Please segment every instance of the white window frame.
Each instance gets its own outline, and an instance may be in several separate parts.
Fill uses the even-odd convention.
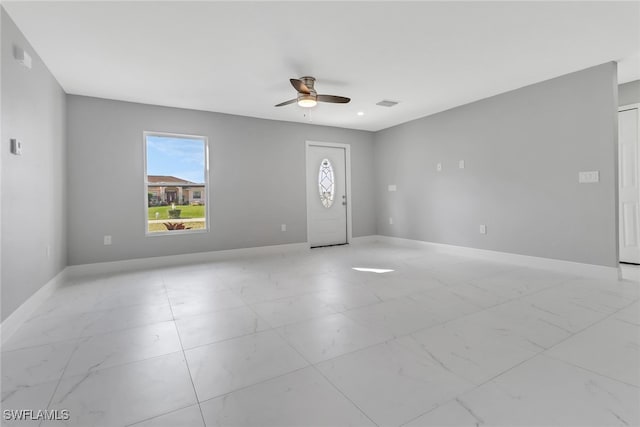
[[[144,224],[145,236],[150,237],[176,235],[183,235],[207,233],[210,231],[210,213],[211,201],[209,185],[209,141],[207,136],[190,134],[182,134],[165,132],[151,131],[143,131],[143,145],[142,143],[144,168],[143,173],[143,186],[144,190],[143,194],[144,206]],[[205,145],[204,150],[205,161],[204,172],[205,187],[203,190],[205,197],[205,228],[201,229],[173,230],[149,232],[148,221],[148,213],[149,209],[148,204],[147,163],[147,136],[170,137],[199,140],[203,140]]]

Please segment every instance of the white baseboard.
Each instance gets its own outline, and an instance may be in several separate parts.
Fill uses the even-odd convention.
[[[146,269],[151,268],[193,264],[213,261],[264,255],[273,255],[305,251],[310,250],[307,242],[301,243],[277,245],[227,250],[175,255],[127,260],[71,266],[67,267],[32,295],[0,324],[0,342],[5,343],[16,331],[59,287],[74,279],[89,276]]]
[[[69,279],[104,274],[141,270],[151,268],[175,266],[225,260],[237,258],[250,257],[264,255],[274,255],[309,250],[309,243],[296,243],[292,244],[286,244],[205,252],[154,257],[118,261],[76,265],[67,267],[67,273]]]
[[[36,310],[61,286],[67,281],[67,269],[65,268],[38,290],[5,319],[0,325],[0,342],[3,344],[14,334],[23,323],[27,321]]]
[[[369,242],[378,242],[398,245],[405,247],[426,249],[494,261],[505,262],[525,267],[545,269],[583,276],[615,280],[621,279],[620,268],[546,258],[502,252],[437,243],[394,237],[379,235],[375,236],[366,236]]]
[[[55,290],[71,279],[88,276],[161,267],[182,265],[258,256],[308,251],[309,243],[299,243],[185,254],[71,266],[67,267],[36,292],[2,322],[0,326],[0,337],[3,344],[10,337]],[[379,235],[353,237],[350,244],[359,245],[378,242],[406,247],[432,250],[483,259],[510,263],[527,267],[538,268],[559,271],[584,276],[618,280],[621,271],[617,268],[544,258],[450,245]]]
[[[354,237],[351,239],[350,244],[355,245],[368,244],[380,241],[379,237],[383,237],[382,236],[376,235],[367,235],[369,236]]]

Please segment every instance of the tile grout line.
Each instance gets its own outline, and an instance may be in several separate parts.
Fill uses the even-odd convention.
[[[366,412],[349,397],[320,370],[316,364],[312,364],[311,367],[325,379],[333,388],[356,408],[368,419],[376,426],[380,425],[374,421]]]
[[[594,322],[575,332],[569,336],[555,343],[549,347],[541,352],[546,352],[559,345],[563,343],[576,335],[577,335],[611,318],[623,310],[634,304],[635,304],[635,300],[622,307],[600,319]]]
[[[65,341],[102,335],[133,329],[163,322],[181,320],[186,318],[180,318],[176,319],[173,314],[172,305],[169,297],[167,306],[171,309],[173,319],[147,323],[84,336],[83,335],[66,338],[61,340],[12,349],[6,351],[13,351],[53,344]],[[404,299],[417,292],[424,292],[433,289],[447,289],[454,285],[445,283],[436,278],[433,278],[442,284],[441,286],[411,293],[401,296],[391,298],[341,311],[336,310],[336,313],[345,313],[354,310],[371,306],[385,302]],[[301,296],[315,295],[322,292],[311,292],[282,297],[271,300],[265,300],[250,304],[246,302],[242,296],[233,288],[226,288],[221,291],[229,291],[239,296],[248,308],[252,305],[277,301],[288,298],[293,298]],[[550,288],[565,284],[564,280],[563,282],[541,289],[529,294],[518,296],[488,307],[475,306],[483,310],[459,317],[461,318],[468,316],[490,308],[510,302],[522,297],[536,294]],[[106,309],[97,310],[101,312],[107,312],[120,309],[126,309],[140,306],[145,304],[134,304],[130,305],[121,305]],[[242,307],[243,306],[239,306],[218,310],[209,311],[186,317],[193,317],[231,310]],[[414,331],[413,333],[449,322],[456,318],[424,328]],[[164,277],[161,273],[161,280],[163,280],[163,288],[168,298],[169,292],[164,281]],[[506,270],[496,273],[492,273],[488,278],[501,273],[516,270],[518,267],[512,269]],[[274,327],[275,328],[292,325],[309,319],[290,323]],[[463,281],[459,284],[464,284],[478,288],[474,284],[467,281]],[[70,317],[63,315],[53,316],[56,317]],[[93,312],[82,312],[79,314],[91,313]],[[426,270],[438,272],[436,270],[431,270],[427,268]],[[360,282],[353,285],[363,285]],[[318,315],[316,318],[323,317]],[[566,279],[569,281],[575,279]]]
[[[174,318],[172,308],[170,302],[166,306],[169,308],[172,314],[172,318],[126,327],[88,335],[73,336],[53,341],[49,341],[22,347],[12,348],[8,350],[2,350],[1,353],[7,353],[40,347],[50,345],[58,344],[70,341],[74,341],[111,334],[123,332],[158,324],[185,320],[186,319],[234,310],[248,306],[247,304],[241,306],[211,311],[189,316]],[[103,310],[104,311],[109,311],[121,308],[129,308],[135,306],[125,306],[123,307],[117,307],[113,309]],[[227,338],[221,341],[227,340],[233,338]],[[157,307],[161,307],[165,305],[160,305]]]
[[[552,348],[599,323],[608,319],[639,301],[634,299],[632,302],[599,320],[598,320],[575,332],[549,347],[539,351],[530,357],[490,378],[465,392],[468,393],[492,381],[502,375],[541,355],[566,363],[570,365],[610,379],[621,383],[637,387],[628,383],[611,378],[605,375],[595,372],[589,370],[558,358],[544,354]],[[410,336],[414,333],[426,330],[466,317],[488,310],[491,308],[498,306],[524,298],[552,288],[563,286],[576,279],[569,279],[549,287],[541,289],[533,293],[519,296],[484,309],[478,312],[465,315],[438,325],[434,325],[403,336]],[[462,395],[459,395],[454,398],[443,402],[430,410],[421,414],[405,423],[405,425],[424,415],[433,411],[439,407],[454,401]],[[468,380],[455,374],[467,382]]]
[[[315,364],[310,362],[304,355],[283,336],[279,329],[280,329],[288,325],[284,325],[279,328],[273,328],[276,334],[294,351],[304,360],[309,364],[305,368],[311,367],[318,373],[337,391],[375,425],[378,426],[378,424],[373,421],[365,411],[364,411],[349,398],[339,389],[319,370]],[[258,313],[254,311],[255,315],[259,317]],[[342,314],[340,313],[335,313],[331,315],[338,314]],[[280,376],[288,375],[284,374]]]
[[[424,328],[419,329],[406,334],[393,334],[393,336],[383,341],[371,344],[336,356],[319,362],[314,364],[310,362],[301,354],[300,355],[312,366],[345,356],[354,353],[368,349],[375,346],[409,336],[415,333],[451,322],[455,320],[470,316],[506,303],[514,301],[520,298],[538,293],[563,284],[562,282],[555,285],[541,289],[529,294],[518,296],[513,298],[485,308],[477,306],[480,310],[469,314]],[[254,313],[256,317],[264,321],[270,328],[237,336],[192,347],[187,350],[189,350],[249,336],[255,333],[274,331],[282,338],[297,352],[299,353],[297,349],[291,345],[287,339],[280,334],[279,329],[286,327],[294,326],[321,318],[326,316],[319,316],[305,319],[275,327],[265,320],[255,311],[251,305],[247,304],[247,307]],[[205,401],[220,397],[266,381],[280,377],[296,371],[294,370],[247,386],[236,389],[230,392],[221,394],[205,400]],[[341,314],[370,331],[374,330],[345,314],[350,310],[344,311],[331,314],[329,315]],[[403,297],[391,298],[382,302],[398,300],[408,296],[401,296]],[[456,374],[455,376],[465,381],[470,381]],[[415,356],[416,353],[407,348],[406,350]],[[367,307],[371,305],[379,304],[381,302],[377,302],[362,307]],[[446,289],[449,285],[445,285],[441,287]]]
[[[173,313],[173,308],[169,297],[164,275],[161,275],[161,279],[164,287],[167,299],[172,316],[174,325],[180,344],[181,350],[184,360],[187,371],[194,393],[202,421],[203,425],[206,427],[206,422],[202,410],[193,378],[184,347],[182,341],[179,329],[177,326],[174,314]]]
[[[80,337],[75,344],[75,346],[68,359],[65,365],[53,391],[47,405],[47,409],[52,409],[53,400],[64,378],[64,376],[69,365],[79,347],[80,343],[82,340]],[[38,424],[41,425],[45,421],[43,420]]]
[[[168,319],[167,319],[121,328],[110,330],[89,335],[79,335],[58,339],[60,340],[49,341],[22,347],[12,348],[8,350],[2,350],[2,353],[36,348],[37,347],[62,343],[67,341],[78,340],[114,333],[126,331],[133,329],[140,328],[161,323],[170,322],[175,321],[172,319]],[[100,311],[110,311],[122,308],[130,308],[136,306],[124,306]],[[87,314],[92,312],[84,312],[83,314]],[[60,316],[63,317],[74,317],[72,316]],[[170,308],[170,304],[166,306]]]
[[[105,332],[89,336],[82,337],[75,337],[58,341],[31,346],[9,350],[10,351],[17,351],[26,348],[31,348],[48,345],[71,340],[76,340],[75,346],[66,364],[53,392],[49,401],[48,407],[50,407],[61,383],[64,377],[64,375],[70,363],[80,344],[89,337],[121,331],[140,327],[145,325],[138,326],[135,326],[118,330]],[[394,337],[384,342],[386,342],[416,333],[420,331],[442,325],[453,321],[459,319],[470,316],[513,301],[517,300],[554,288],[566,285],[567,283],[577,279],[578,278],[569,278],[567,280],[525,295],[520,295],[497,304],[487,307],[478,307],[482,310],[453,319],[434,325],[403,335],[394,336]],[[548,348],[541,350],[530,358],[527,359],[515,366],[506,370],[475,387],[476,388],[487,383],[488,382],[493,380],[509,371],[534,358],[571,338],[576,335],[610,318],[638,301],[634,299],[634,300],[626,306],[617,310],[574,333],[570,333],[570,335],[558,342]],[[287,326],[292,326],[319,318],[324,316],[319,316],[311,319],[305,319],[277,327],[271,327],[271,329],[266,329],[259,332],[264,332],[273,330],[297,352],[313,367],[346,398],[353,404],[353,402],[343,393],[326,377],[322,373],[317,366],[318,364],[356,352],[361,351],[373,346],[382,344],[378,343],[349,352],[314,364],[309,362],[303,355],[298,352],[280,332],[281,329]],[[177,327],[175,315],[173,313],[173,308],[168,293],[168,289],[164,280],[164,276],[162,276],[162,283],[164,287],[165,294],[168,300],[169,306],[171,312],[172,320],[176,329],[176,331],[180,340],[181,349],[186,363],[186,355],[184,346],[183,346],[179,331]],[[193,380],[188,363],[187,361],[187,368],[192,384],[202,418],[204,423],[204,418]],[[581,369],[609,378],[608,376],[589,370],[549,355],[544,355],[546,356],[575,367]],[[254,385],[280,377],[292,373],[290,372],[241,388],[251,387]],[[195,348],[237,338],[240,337],[233,337],[227,339],[197,346]],[[344,314],[351,310],[346,310],[344,311],[338,311],[332,315]],[[377,304],[378,302],[354,308],[355,309]],[[449,288],[454,285],[444,284],[443,288]],[[302,295],[311,295],[315,293],[313,292],[296,295],[297,296]],[[435,407],[424,413],[426,414],[434,410],[441,405]],[[394,300],[402,298],[407,296],[392,298],[386,301]],[[476,286],[465,281],[461,283],[476,287]],[[241,389],[239,389],[226,393],[217,397],[232,393]],[[245,302],[246,306],[253,311],[252,307]],[[149,323],[151,324],[164,323],[165,321]],[[360,410],[364,415],[368,417],[364,411]],[[296,296],[283,297],[281,298],[291,298]],[[134,307],[138,305],[134,305],[132,306],[123,306],[126,307]],[[111,311],[113,309],[104,309],[107,311]],[[166,355],[160,355],[154,357],[161,357]],[[621,381],[610,378],[612,380],[620,382]],[[496,274],[493,274],[487,277],[492,277]],[[171,411],[169,413],[177,411],[178,409]],[[257,317],[262,318],[254,312]],[[134,363],[139,361],[133,361],[129,363]],[[243,336],[252,335],[250,334],[245,334]],[[225,310],[219,310],[213,312],[223,311]],[[142,360],[152,359],[153,357]],[[418,416],[419,417],[425,415],[423,414]],[[508,270],[510,271],[516,270],[514,269]],[[165,414],[161,414],[157,416],[164,415]],[[230,289],[233,293],[233,289]],[[115,366],[121,366],[120,364]],[[296,372],[297,370],[291,371]],[[155,418],[156,416],[150,418]],[[271,325],[267,322],[268,325]],[[621,383],[628,384],[623,382]],[[354,404],[354,406],[358,406]],[[299,368],[304,369],[306,368]]]
[[[316,363],[311,363],[280,333],[279,329],[308,321],[314,319],[308,319],[298,322],[296,322],[276,328],[273,328],[280,337],[284,340],[302,357],[321,375],[341,394],[367,417],[371,421],[376,425],[377,425],[369,416],[369,415],[356,404],[347,396],[319,369],[317,365],[323,363],[374,347],[383,344],[385,344],[403,337],[409,336],[419,331],[441,325],[457,319],[460,319],[456,318],[416,331],[411,332],[407,334],[394,335],[391,338],[348,352],[339,355]],[[459,317],[466,317],[518,299],[524,296],[532,295],[550,288],[565,283],[563,282],[544,288],[530,294],[522,295],[513,298],[494,305],[489,307],[483,307],[475,306],[482,310]],[[335,314],[342,314],[350,320],[371,331],[372,329],[358,321],[346,315],[345,313],[351,310],[346,310]],[[412,294],[408,294],[401,297],[392,298],[380,302],[369,304],[373,305],[386,302],[386,301],[399,300]],[[456,373],[452,372],[453,375],[460,379],[473,385],[474,383],[462,377]],[[407,351],[412,355],[416,357],[420,357],[409,349],[401,348]],[[452,285],[443,284],[443,285],[433,289],[447,288]],[[475,386],[464,392],[466,393],[480,386]],[[427,413],[437,408],[439,404],[435,408],[431,408]],[[403,424],[410,423],[413,419],[412,419]],[[280,377],[288,374],[283,374],[278,377]],[[537,353],[531,357],[535,357],[538,353]],[[425,414],[420,414],[417,418]],[[467,283],[468,284],[475,287],[474,285]]]
[[[158,355],[139,360],[132,361],[116,365],[94,370],[92,373],[129,365],[166,356],[170,354],[175,354],[186,351],[206,346],[220,343],[246,337],[258,333],[263,333],[271,331],[278,333],[279,336],[282,336],[277,332],[278,328],[271,328],[234,337],[201,345],[184,350],[179,350],[162,355]],[[201,403],[227,395],[268,381],[273,380],[300,370],[315,366],[315,365],[307,361],[303,356],[308,365],[300,368],[259,381],[258,382],[235,389],[198,402]],[[375,346],[389,341],[396,338],[390,338],[390,339],[363,347],[363,348],[339,355],[333,358],[324,360],[317,363],[323,363],[330,360]],[[166,414],[177,411],[177,409],[163,414],[155,415],[149,418],[150,419]],[[287,340],[285,339],[288,345],[292,347],[297,352],[297,350],[291,346]],[[285,325],[287,326],[295,325],[295,323]],[[82,374],[78,374],[73,377],[77,377]],[[137,423],[142,422],[142,420],[135,422]],[[186,407],[193,406],[194,405],[190,405]]]
[[[639,300],[635,300],[601,319],[589,325],[570,336],[554,344],[540,353],[545,353],[557,346],[595,326],[611,319],[617,320],[624,322],[623,320],[616,319],[614,316],[618,314],[619,312],[628,308],[637,302]],[[640,386],[631,384],[621,380],[609,377],[608,375],[591,370],[591,369],[580,366],[556,356],[545,354],[543,355],[545,356],[572,366],[595,374],[623,384],[629,385],[633,387],[640,388]],[[640,325],[631,325],[637,327],[640,329]]]
[[[632,384],[622,380],[610,377],[609,376],[591,369],[583,367],[571,362],[565,360],[553,355],[543,354],[543,356],[547,357],[554,360],[573,367],[588,372],[615,382],[629,386],[640,390],[640,385]]]
[[[394,334],[388,341],[405,337],[437,327],[442,326],[455,321],[476,315],[502,305],[513,302],[522,298],[527,297],[552,288],[552,287],[559,286],[566,282],[562,282],[551,287],[540,289],[532,293],[515,297],[498,303],[487,307],[483,307],[473,304],[480,310],[454,318],[441,322],[403,334]],[[360,321],[351,317],[347,313],[353,310],[347,310],[341,313],[353,321],[366,328],[372,330],[366,325]],[[383,302],[400,300],[402,298],[406,298],[410,295],[391,299]],[[380,304],[378,302],[370,305]],[[471,286],[475,286],[469,283],[466,283]]]
[[[94,373],[109,369],[116,368],[162,357],[180,352],[188,351],[241,338],[244,338],[258,333],[262,333],[296,325],[321,318],[327,316],[332,316],[338,314],[344,314],[339,312],[305,319],[280,326],[274,327],[254,312],[256,316],[270,327],[258,331],[254,331],[243,334],[206,343],[187,348],[183,348],[180,336],[179,337],[181,344],[181,349],[162,354],[155,355],[141,359],[133,360],[106,367],[91,370],[90,372]],[[144,325],[101,333],[93,335],[71,338],[60,341],[50,342],[27,347],[9,350],[5,352],[11,352],[63,343],[70,341],[76,341],[76,346],[72,355],[76,351],[81,342],[94,337],[114,333],[118,333],[141,327],[166,323],[173,323],[184,319],[165,320]],[[348,354],[382,343],[381,342],[336,356],[339,357]],[[218,313],[236,308],[232,308],[213,312],[204,314]],[[401,337],[395,336],[384,341],[384,342]],[[68,378],[78,377],[84,374],[77,374]],[[71,362],[71,356],[67,363]],[[65,364],[65,371],[67,366]],[[335,359],[333,358],[327,360]]]
[[[311,365],[307,365],[293,370],[288,372],[283,373],[272,377],[260,380],[252,384],[242,386],[227,392],[216,395],[203,400],[199,402],[200,404],[224,397],[249,388],[269,382],[294,373],[311,367]]]
[[[70,363],[82,342],[94,337],[92,336],[81,337],[75,338],[76,342],[75,347],[63,369],[63,372],[58,380],[55,388],[47,405],[47,409],[51,409],[51,405],[61,383],[65,379],[64,376]],[[83,374],[79,374],[68,377],[69,378],[84,376],[83,380],[96,373],[105,370],[125,366],[139,362],[150,360],[177,353],[178,351],[168,353],[154,356],[143,359],[136,360],[99,369],[90,370]],[[170,321],[155,322],[154,324],[161,323],[165,323]],[[38,424],[41,425],[45,421],[43,420]],[[93,336],[98,336],[103,334],[97,334]],[[162,414],[152,417],[153,418],[162,415]],[[47,346],[52,344],[43,344]],[[136,422],[142,422],[142,420]],[[185,361],[186,363],[186,356]]]
[[[81,343],[82,342],[87,340],[87,337],[75,337],[74,339],[76,340],[74,348],[69,357],[56,384],[56,385],[47,404],[47,409],[51,409],[51,405],[53,404],[53,400],[64,378],[64,376],[73,357],[77,351]],[[89,371],[85,377],[85,379],[94,373]],[[43,420],[38,424],[41,425],[45,421]],[[83,331],[87,328],[85,327]]]
[[[190,405],[179,408],[160,414],[156,415],[140,420],[124,425],[124,427],[134,427],[139,424],[158,418],[167,415],[189,408],[196,405]]]
[[[332,382],[325,376],[315,364],[311,362],[294,346],[287,340],[285,336],[281,333],[280,328],[274,328],[275,333],[295,352],[305,361],[308,365],[300,369],[303,369],[311,367],[319,374],[337,391],[365,416],[368,419],[376,426],[379,425],[373,421],[370,416],[348,397]],[[292,373],[290,372],[279,377]],[[257,317],[259,313],[255,313]],[[340,314],[339,312],[334,314]]]
[[[492,381],[527,362],[542,355],[574,367],[609,379],[616,382],[638,388],[640,387],[612,378],[608,376],[582,367],[553,356],[544,353],[556,346],[572,338],[576,335],[583,332],[592,327],[608,319],[637,302],[635,299],[634,301],[601,319],[566,337],[560,341],[547,348],[536,353],[530,357],[479,384],[471,389],[464,392],[464,393],[468,393]],[[406,424],[437,409],[440,406],[456,401],[461,395],[456,396],[456,397],[443,402],[435,407],[426,412],[421,414],[405,423]]]
[[[560,282],[554,285],[537,290],[533,292],[521,295],[516,296],[487,307],[483,307],[476,305],[480,310],[472,313],[466,314],[456,318],[445,321],[436,325],[434,325],[412,332],[412,334],[426,330],[434,327],[439,326],[461,319],[472,316],[479,313],[485,312],[500,306],[520,300],[554,288],[565,285],[569,281],[573,279],[568,279],[570,280]],[[481,290],[485,290],[471,283],[465,283],[468,285]]]
[[[533,356],[510,368],[492,377],[480,384],[478,387],[483,385],[489,382],[510,371],[524,363],[532,359],[541,355],[548,356],[544,354],[553,348],[563,343],[577,335],[606,320],[618,313],[618,311],[622,310],[626,308],[636,302],[634,301],[614,312],[588,325],[577,331],[570,334],[564,338],[550,346],[539,351]]]

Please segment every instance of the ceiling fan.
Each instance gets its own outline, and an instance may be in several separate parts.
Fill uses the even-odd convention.
[[[316,106],[317,102],[338,103],[346,103],[350,102],[350,98],[340,96],[328,95],[318,95],[314,88],[316,78],[308,76],[306,76],[299,79],[290,79],[291,84],[298,92],[297,98],[292,99],[276,105],[274,107],[279,107],[291,104],[297,102],[299,106],[307,108]]]

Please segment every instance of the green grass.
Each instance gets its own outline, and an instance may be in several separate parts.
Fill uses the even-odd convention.
[[[205,206],[202,205],[198,206],[184,206],[176,205],[176,209],[181,210],[180,219],[199,218],[205,218]],[[155,207],[148,207],[148,219],[153,220],[157,219],[161,220],[166,220],[170,219],[168,214],[168,210],[170,210],[172,206],[159,206]],[[159,214],[158,218],[156,218],[156,213],[160,213]]]

